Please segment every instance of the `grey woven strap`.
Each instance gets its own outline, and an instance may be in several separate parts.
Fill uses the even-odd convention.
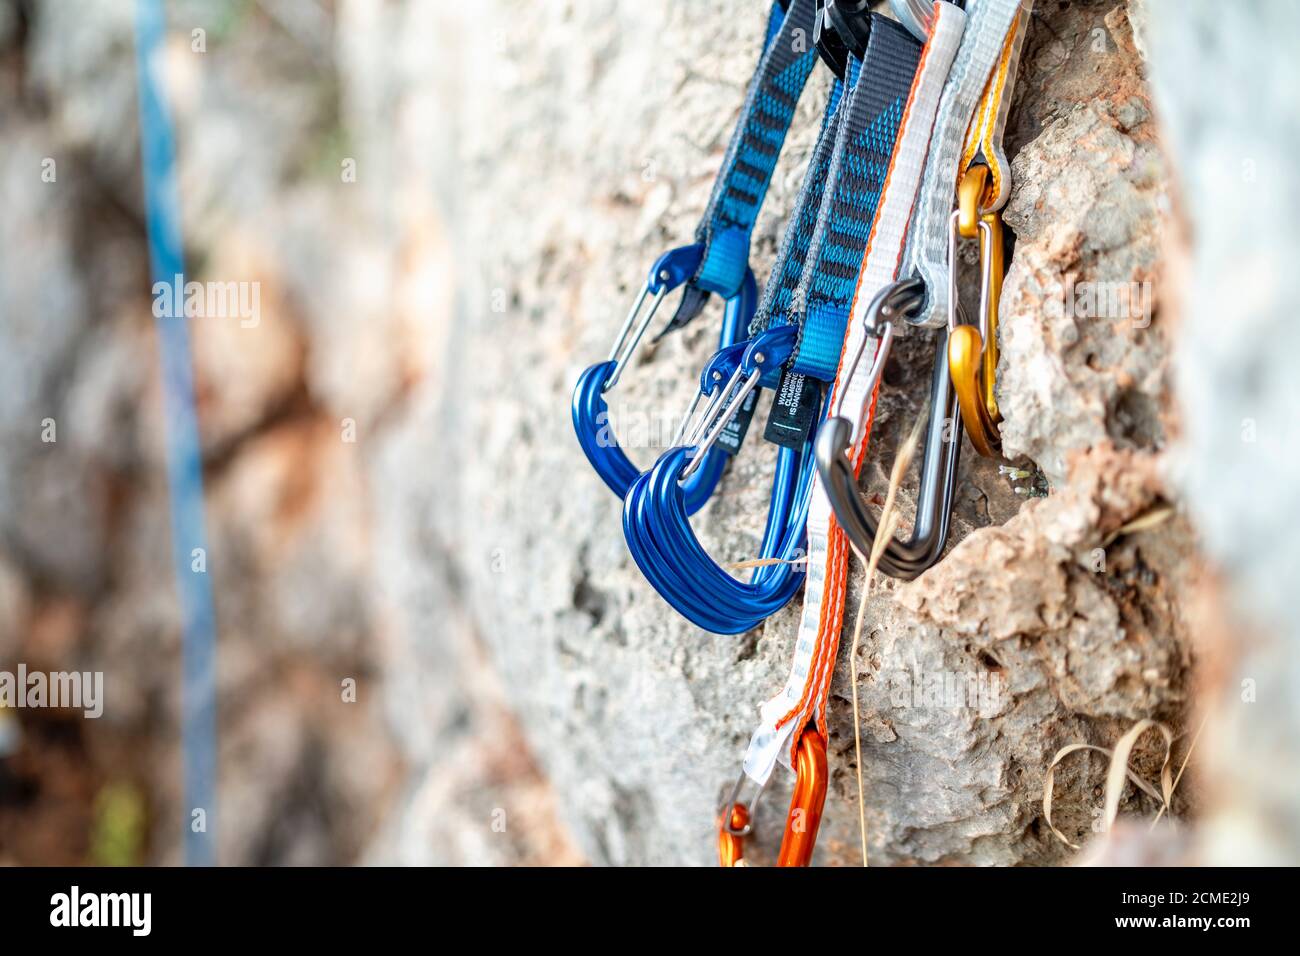
[[[914,213],[902,275],[916,275],[924,280],[928,295],[922,312],[912,324],[931,327],[946,323],[948,303],[948,261],[949,223],[954,204],[959,165],[966,132],[990,74],[998,60],[1008,32],[1020,6],[1020,0],[977,0],[968,14],[967,25],[940,104],[921,188]]]

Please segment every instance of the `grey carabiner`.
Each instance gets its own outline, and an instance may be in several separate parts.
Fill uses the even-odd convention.
[[[894,282],[878,291],[869,304],[864,317],[864,325],[867,333],[854,357],[844,381],[851,382],[855,376],[869,339],[874,336],[877,344],[872,366],[868,373],[863,407],[858,410],[859,429],[850,438],[850,445],[856,445],[860,438],[865,419],[866,405],[875,390],[891,348],[895,321],[907,319],[922,304],[924,285],[917,279]],[[835,415],[842,416],[846,390],[840,393]]]
[[[959,434],[955,427],[957,411],[956,394],[949,379],[947,363],[947,329],[941,330],[931,384],[929,421],[924,444],[916,517],[911,537],[907,540],[891,539],[878,562],[881,570],[894,577],[910,581],[938,560],[946,544],[960,452]],[[878,529],[878,519],[867,509],[858,491],[851,455],[857,439],[853,422],[838,414],[823,425],[816,440],[816,464],[822,484],[839,523],[856,549],[870,555]],[[922,294],[917,279],[887,287],[872,302],[866,317],[868,329],[877,329],[883,347],[886,328],[916,307]],[[878,376],[885,349],[879,347],[872,372]],[[882,322],[882,309],[888,304],[897,318]]]

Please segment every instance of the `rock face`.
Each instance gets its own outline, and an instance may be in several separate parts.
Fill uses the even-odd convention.
[[[752,0],[691,4],[380,4],[341,0],[330,19],[277,19],[261,10],[218,19],[204,4],[174,8],[168,78],[177,113],[186,239],[198,278],[260,282],[260,324],[197,322],[193,330],[207,469],[211,564],[220,630],[222,862],[302,862],[710,864],[719,791],[733,782],[760,705],[785,679],[800,599],[745,636],[710,636],[677,617],[641,578],[622,541],[619,503],[589,470],[571,431],[568,396],[581,369],[603,358],[651,261],[693,235],[753,66],[763,21]],[[1192,654],[1182,596],[1203,585],[1196,545],[1184,517],[1155,520],[1172,489],[1166,445],[1176,433],[1160,265],[1171,221],[1168,178],[1125,2],[1038,2],[1007,139],[1016,184],[1004,218],[1015,239],[1004,290],[999,397],[1011,473],[965,449],[948,557],[913,583],[878,582],[866,604],[857,666],[869,851],[873,863],[1054,863],[1072,858],[1042,822],[1043,773],[1057,749],[1074,741],[1109,746],[1140,717],[1186,725]],[[121,697],[83,741],[95,773],[76,784],[89,794],[128,776],[152,808],[146,856],[173,862],[182,811],[176,789],[177,617],[170,590],[156,367],[138,206],[129,16],[53,5],[0,23],[5,69],[3,247],[25,252],[0,258],[0,657],[102,667]],[[690,327],[642,350],[611,398],[615,430],[646,467],[671,436],[715,340],[717,305]],[[754,557],[762,531],[773,456],[756,429],[694,527],[722,562]],[[920,332],[903,337],[887,370],[862,491],[882,495],[897,447],[923,409],[933,342]],[[816,862],[859,862],[855,750],[846,634],[831,698],[831,784]],[[756,231],[751,262],[765,279],[811,149],[828,83],[819,70],[805,96]],[[1054,821],[1076,843],[1097,829],[1103,762],[1077,757],[1057,769]],[[772,861],[791,781],[778,770],[750,857]],[[0,853],[29,862],[36,849],[4,840],[22,818],[0,800]],[[1132,765],[1150,780],[1162,754],[1141,746]],[[40,185],[41,157],[59,157],[58,187]],[[864,581],[854,564],[846,618],[850,630]],[[1195,781],[1183,781],[1174,815],[1195,806]],[[339,684],[357,677],[361,703],[340,703]],[[58,445],[39,442],[44,417],[59,421]],[[915,502],[915,475],[901,490],[906,524]],[[192,29],[206,30],[207,52],[194,53]],[[144,741],[150,759],[118,762]],[[1154,811],[1130,791],[1127,812]]]
[[[367,2],[342,2],[333,16],[314,20],[303,5],[227,10],[199,3],[169,4],[166,88],[176,117],[180,187],[191,280],[257,283],[259,316],[206,316],[191,325],[205,462],[209,569],[217,602],[220,790],[214,817],[220,863],[355,862],[374,843],[383,858],[442,863],[561,861],[573,858],[540,778],[466,625],[457,621],[448,552],[430,537],[423,513],[401,512],[377,473],[389,461],[384,436],[419,437],[399,424],[441,379],[453,286],[436,184],[451,156],[428,148],[441,123],[431,92],[445,87],[427,53],[446,32],[432,5],[417,4],[400,23]],[[0,863],[179,862],[179,839],[190,815],[180,792],[179,616],[172,579],[157,361],[140,196],[132,5],[71,6],[0,4],[0,177],[6,198],[0,284],[0,668],[104,670],[106,704],[100,721],[53,711],[0,712]],[[492,826],[505,811],[522,824],[503,834]]]
[[[0,436],[6,449],[0,470],[0,666],[104,671],[104,717],[87,722],[52,712],[18,712],[17,755],[0,770],[0,859],[31,863],[178,861],[179,839],[188,813],[179,794],[179,613],[173,591],[157,359],[141,213],[131,5],[107,4],[93,10],[7,4],[0,33],[6,149],[0,167],[7,204],[0,282]],[[373,816],[396,791],[401,766],[369,692],[374,654],[362,645],[375,626],[368,596],[368,514],[358,458],[339,438],[339,420],[308,370],[324,362],[301,308],[310,243],[312,199],[330,195],[315,183],[278,191],[277,179],[312,152],[311,124],[329,115],[312,99],[279,98],[266,112],[257,108],[255,90],[272,90],[271,63],[302,76],[310,58],[301,46],[280,43],[265,23],[213,23],[182,7],[171,27],[167,75],[180,138],[181,187],[192,278],[260,282],[262,321],[246,327],[237,315],[196,319],[192,329],[208,498],[209,560],[219,619],[221,799],[213,814],[221,862],[334,862],[356,858],[374,829]],[[136,822],[106,858],[102,833],[114,829],[110,805]],[[358,681],[361,704],[343,705],[340,682]],[[210,47],[191,46],[191,28],[207,31]],[[314,307],[313,320],[329,325],[331,314]],[[384,401],[390,388],[372,389],[371,401]]]
[[[480,34],[497,45],[467,46],[459,129],[465,176],[460,192],[470,271],[441,408],[422,429],[457,467],[421,477],[422,495],[434,484],[429,524],[458,557],[464,595],[545,773],[562,795],[562,813],[587,857],[598,863],[709,863],[718,790],[733,781],[760,703],[780,686],[790,656],[797,605],[743,637],[709,636],[676,617],[640,577],[621,540],[619,504],[591,474],[572,438],[565,395],[583,366],[603,357],[646,267],[660,251],[691,236],[747,80],[761,24],[745,3],[658,10],[615,5],[484,14]],[[869,843],[873,862],[1053,863],[1069,856],[1040,822],[1043,772],[1057,748],[1075,741],[1111,744],[1135,718],[1154,716],[1182,725],[1191,654],[1176,597],[1195,575],[1190,531],[1180,518],[1131,535],[1116,532],[1160,503],[1170,400],[1158,299],[1139,312],[1090,314],[1065,291],[1154,281],[1166,213],[1166,176],[1124,4],[1046,4],[1035,14],[1010,141],[1017,184],[1005,217],[1017,239],[1006,284],[1000,376],[1006,443],[1028,477],[1014,481],[967,451],[949,558],[913,584],[878,587],[867,605],[859,663]],[[633,455],[648,465],[661,420],[686,408],[690,378],[711,350],[711,318],[645,352],[610,401],[618,434],[643,436]],[[694,525],[721,561],[752,557],[759,543],[771,454],[751,441]],[[831,789],[817,855],[823,863],[855,862],[858,841],[851,695],[843,649],[832,698]],[[932,348],[910,336],[888,373],[864,481],[867,494],[883,492],[896,445],[921,409]],[[810,149],[825,81],[819,76],[804,103],[756,234],[752,262],[767,269]],[[1097,814],[1100,765],[1081,760],[1060,769],[1056,816],[1072,840],[1089,833]],[[771,860],[790,781],[779,775],[753,858]],[[1003,692],[960,702],[912,691],[931,680]],[[860,568],[850,584],[850,620],[862,585]],[[423,457],[414,453],[398,471],[414,476]]]

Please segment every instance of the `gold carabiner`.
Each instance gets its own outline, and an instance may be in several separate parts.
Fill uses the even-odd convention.
[[[999,354],[997,345],[998,311],[1003,275],[1003,236],[1000,212],[980,212],[989,182],[989,168],[983,164],[970,167],[963,175],[958,187],[958,209],[954,216],[955,232],[949,241],[955,243],[958,237],[980,239],[980,308],[978,325],[950,323],[948,346],[949,372],[958,399],[964,425],[972,444],[981,455],[992,458],[1000,457],[1000,437],[997,426],[1001,419],[994,391]],[[955,304],[955,289],[950,297]]]
[[[990,183],[990,169],[985,163],[970,166],[962,175],[957,186],[958,206],[958,233],[963,238],[977,238],[980,210],[986,203],[986,192]]]

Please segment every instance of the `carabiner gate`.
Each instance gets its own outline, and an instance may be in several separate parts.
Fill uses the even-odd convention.
[[[961,444],[952,438],[948,424],[957,413],[956,400],[949,383],[945,330],[937,347],[931,386],[929,419],[921,464],[921,482],[913,531],[910,540],[891,539],[882,554],[878,567],[891,576],[906,580],[917,577],[938,559],[946,542]],[[816,462],[823,487],[840,526],[860,553],[870,555],[879,522],[869,511],[858,494],[853,451],[860,439],[851,420],[841,414],[826,421],[817,437]],[[924,300],[924,284],[916,278],[886,285],[871,301],[864,319],[868,332],[879,342],[871,373],[873,390],[886,360],[892,323],[912,317]]]
[[[863,407],[858,410],[859,429],[851,438],[851,445],[856,446],[865,430],[865,412],[878,383],[892,346],[895,321],[914,314],[923,300],[923,287],[919,280],[907,280],[894,283],[880,290],[869,305],[864,320],[867,333],[849,368],[845,381],[853,381],[869,339],[874,337],[878,343],[868,375]],[[842,418],[845,396],[842,392],[834,414]]]
[[[733,787],[729,797],[721,806],[718,813],[719,826],[718,841],[720,865],[724,867],[744,866],[744,839],[752,833],[759,803],[765,789],[765,785],[756,785],[754,794],[748,802],[741,799],[746,783],[750,782],[746,774],[742,771]]]
[[[635,351],[664,298],[670,291],[686,283],[694,274],[702,260],[704,249],[703,245],[690,245],[669,251],[659,258],[651,269],[645,285],[628,314],[607,360],[615,364],[603,384],[602,391],[607,391],[615,386],[624,368]],[[632,331],[638,315],[647,298],[652,295],[654,299],[649,310]],[[632,333],[630,344],[628,333]]]
[[[950,274],[948,328],[948,364],[966,432],[976,450],[984,457],[1000,458],[1000,437],[997,426],[1001,418],[994,391],[999,354],[997,345],[998,311],[1003,271],[1003,238],[1001,216],[997,211],[980,212],[990,176],[987,165],[976,165],[967,170],[958,186],[959,207],[952,215],[949,245]],[[977,238],[980,244],[980,300],[978,324],[962,324],[958,319],[958,295],[955,278],[956,248],[961,238]]]
[[[581,448],[593,468],[613,493],[622,498],[642,471],[625,454],[612,430],[605,393],[615,386],[643,337],[666,295],[689,281],[702,256],[702,246],[694,245],[671,250],[657,260],[641,292],[627,316],[607,360],[587,368],[579,377],[573,394],[572,419]],[[733,345],[742,338],[751,319],[757,302],[757,287],[751,271],[747,270],[739,292],[727,299],[719,341],[722,349]],[[709,455],[692,477],[686,501],[689,513],[694,513],[706,503],[720,479],[726,463],[726,454],[720,451]],[[652,299],[649,309],[644,309],[647,299]]]
[[[730,397],[724,402],[712,401],[700,422],[685,438],[687,444],[695,445],[693,457],[681,476],[683,482],[690,477],[752,392],[766,377],[771,383],[774,369],[778,369],[787,362],[794,349],[797,338],[797,329],[792,326],[777,326],[760,333],[748,344],[732,376],[717,395]]]

